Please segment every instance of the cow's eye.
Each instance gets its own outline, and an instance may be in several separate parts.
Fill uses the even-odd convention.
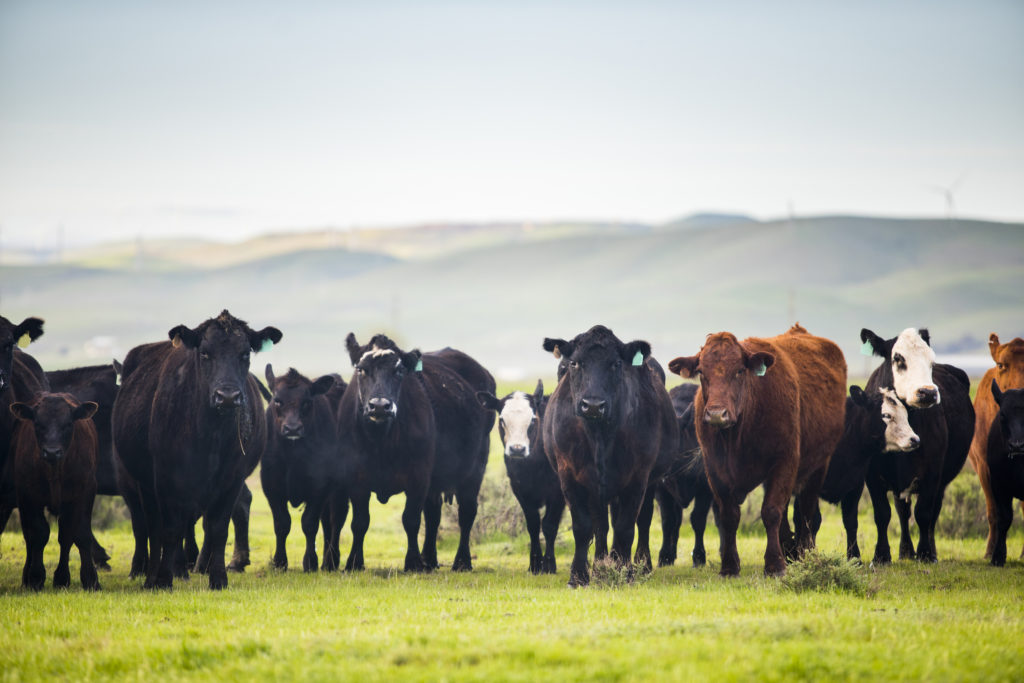
[[[1007,370],[1006,369],[1006,365],[1002,363],[997,363],[997,368],[1001,371]]]
[[[204,351],[200,352],[199,356],[201,360],[207,361],[210,359],[210,355],[207,352]]]
[[[364,376],[367,374],[366,373],[365,369],[361,368],[356,368],[355,373],[360,376]]]
[[[741,368],[736,372],[736,376],[738,377],[742,377],[746,373],[746,369],[745,368]]]
[[[249,352],[245,352],[245,353],[240,354],[240,358],[243,362],[247,362],[249,361],[251,356]]]
[[[274,405],[279,407],[283,405],[283,403],[280,399],[275,397],[273,400]]]
[[[578,370],[580,366],[580,363],[576,361],[570,361],[569,365],[570,369],[574,370]]]

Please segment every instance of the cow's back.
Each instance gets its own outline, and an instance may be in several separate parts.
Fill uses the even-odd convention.
[[[970,380],[964,371],[954,366],[945,364],[936,364],[933,369],[933,377],[940,390],[941,404],[947,428],[947,449],[943,467],[942,483],[943,487],[959,474],[967,458],[973,440],[976,423],[975,409],[971,402],[969,391]]]
[[[426,353],[423,360],[424,367],[421,377],[433,412],[436,431],[435,464],[432,479],[434,486],[448,491],[453,483],[461,480],[472,472],[486,466],[487,451],[482,448],[488,433],[488,421],[493,422],[476,398],[476,390],[458,373],[445,362]]]

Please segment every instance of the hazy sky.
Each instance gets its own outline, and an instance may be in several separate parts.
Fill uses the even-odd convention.
[[[300,2],[38,2],[4,0],[0,5],[0,235],[4,244],[48,244],[61,227],[68,242],[183,233],[234,238],[274,229],[405,224],[428,221],[513,219],[609,219],[662,221],[700,210],[747,212],[759,217],[838,212],[920,216],[946,214],[945,198],[934,186],[953,186],[958,215],[1024,221],[1024,2],[1017,0],[862,2]]]

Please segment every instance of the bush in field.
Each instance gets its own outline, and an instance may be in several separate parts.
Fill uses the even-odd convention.
[[[965,468],[950,484],[946,489],[940,514],[936,528],[937,534],[949,538],[987,538],[988,528],[985,499],[977,476],[971,468]]]
[[[630,585],[640,585],[647,581],[651,575],[643,564],[631,562],[619,567],[609,557],[593,563],[591,573],[591,586],[602,588],[615,589]]]
[[[759,487],[750,492],[741,506],[741,511],[740,522],[738,528],[738,533],[742,535],[764,535],[764,527],[761,521],[761,508],[763,501],[763,489]]]
[[[498,476],[484,476],[478,499],[478,511],[471,534],[471,541],[475,543],[496,535],[503,535],[509,538],[514,538],[526,532],[524,515],[503,472]],[[442,534],[449,533],[459,535],[457,504],[444,505],[440,530]]]
[[[105,530],[126,522],[130,522],[130,513],[121,496],[97,496],[94,503],[92,518],[92,530]],[[3,533],[21,533],[19,510],[15,509],[12,513],[7,525]],[[47,513],[47,517],[53,525],[54,518]]]
[[[786,574],[781,580],[782,586],[794,592],[815,591],[829,592],[833,591],[848,592],[863,596],[868,592],[869,582],[864,569],[855,559],[851,561],[836,555],[829,555],[819,551],[810,551],[800,560],[789,565]]]

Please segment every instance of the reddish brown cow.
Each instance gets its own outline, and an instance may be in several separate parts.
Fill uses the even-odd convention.
[[[833,342],[807,333],[798,327],[773,338],[747,338],[741,342],[728,331],[710,335],[697,356],[675,358],[668,369],[686,378],[699,376],[701,384],[694,401],[694,418],[712,491],[719,510],[721,575],[737,575],[741,567],[735,541],[742,503],[748,493],[763,482],[765,491],[761,514],[767,535],[765,574],[782,575],[787,565],[780,540],[780,526],[792,494],[805,522],[796,528],[798,552],[814,546],[814,536],[807,522],[812,517],[832,453],[843,432],[846,385],[846,364],[842,352]]]
[[[91,418],[98,408],[95,402],[80,403],[70,394],[43,393],[37,395],[31,403],[15,402],[9,408],[19,420],[13,439],[14,477],[23,533],[26,544],[26,559],[22,580],[23,587],[40,590],[46,581],[42,555],[51,530],[44,514],[45,507],[59,517],[58,532],[60,555],[53,581],[55,587],[70,586],[69,556],[72,543],[78,548],[81,559],[80,576],[83,588],[94,591],[100,588],[92,556],[91,514],[96,491],[96,472],[97,432]]]
[[[969,453],[969,459],[978,477],[986,499],[989,534],[984,557],[991,557],[996,537],[996,511],[993,497],[987,456],[989,432],[998,409],[992,393],[992,380],[996,381],[1001,391],[1024,388],[1024,339],[1018,337],[1006,344],[1001,344],[998,336],[993,332],[989,338],[989,350],[997,366],[988,370],[979,383],[974,402],[975,416],[975,430]]]

